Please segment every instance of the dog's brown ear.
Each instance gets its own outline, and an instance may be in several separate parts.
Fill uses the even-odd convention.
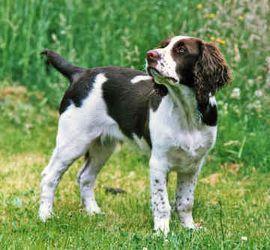
[[[205,103],[208,102],[209,94],[214,95],[217,90],[225,85],[231,81],[231,74],[229,69],[223,56],[215,44],[209,43],[201,42],[200,47],[200,56],[196,64],[194,69],[195,83],[194,83],[197,100],[201,103]]]

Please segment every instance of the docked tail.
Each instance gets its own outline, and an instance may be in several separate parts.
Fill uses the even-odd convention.
[[[84,69],[73,65],[67,61],[65,59],[55,52],[47,49],[44,49],[41,53],[41,55],[45,56],[47,65],[51,65],[67,78],[71,82],[74,80],[77,75],[84,71]]]

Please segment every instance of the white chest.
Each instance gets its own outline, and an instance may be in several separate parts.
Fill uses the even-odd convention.
[[[180,167],[196,165],[208,152],[214,144],[216,139],[217,127],[211,127],[200,124],[194,104],[189,102],[189,106],[176,107],[172,100],[169,96],[165,96],[156,112],[151,111],[149,125],[153,150],[159,154],[163,155],[167,155],[167,159],[171,167],[179,166]]]

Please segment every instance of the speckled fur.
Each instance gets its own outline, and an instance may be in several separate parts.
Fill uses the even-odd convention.
[[[116,143],[128,137],[138,143],[140,147],[147,145],[150,149],[150,175],[151,203],[154,219],[154,229],[165,234],[169,233],[169,223],[171,211],[167,190],[167,176],[170,171],[177,171],[176,208],[182,225],[187,228],[196,228],[192,215],[192,210],[194,199],[194,192],[198,176],[209,150],[215,145],[217,130],[216,122],[217,118],[215,97],[212,95],[214,83],[204,93],[202,106],[201,107],[195,85],[184,81],[194,74],[193,70],[187,78],[180,72],[188,70],[178,65],[181,60],[176,59],[172,51],[179,42],[184,41],[189,43],[190,54],[187,66],[192,65],[197,69],[204,66],[201,62],[197,68],[192,64],[202,59],[199,54],[198,44],[202,44],[202,40],[179,36],[173,38],[163,47],[158,49],[159,60],[153,64],[163,76],[175,81],[171,83],[174,87],[162,83],[162,95],[159,94],[157,83],[152,81],[151,77],[141,72],[129,69],[109,67],[86,70],[73,66],[55,53],[47,50],[43,53],[48,57],[48,62],[61,72],[70,80],[71,84],[64,97],[61,105],[56,147],[49,163],[42,173],[40,206],[39,215],[42,221],[46,221],[52,214],[55,190],[63,174],[74,161],[81,156],[85,154],[85,162],[78,174],[78,182],[80,186],[82,200],[89,214],[94,214],[102,212],[95,200],[94,191],[95,180],[100,170],[112,153]],[[220,87],[230,77],[223,76],[228,70],[225,64],[223,69],[213,73]],[[224,63],[224,60],[212,60],[210,55],[206,57],[213,63]],[[204,77],[197,72],[197,79]],[[201,69],[202,73],[207,69]],[[212,67],[220,68],[216,65]]]

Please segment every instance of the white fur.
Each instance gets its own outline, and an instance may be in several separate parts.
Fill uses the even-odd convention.
[[[178,177],[176,193],[176,206],[181,223],[187,228],[195,228],[192,216],[192,210],[196,180],[207,154],[214,144],[216,139],[217,127],[206,126],[200,122],[200,118],[196,110],[197,106],[194,94],[188,87],[179,84],[177,88],[169,88],[169,95],[164,97],[156,111],[150,110],[149,121],[149,127],[152,145],[150,163],[151,204],[154,217],[154,229],[165,234],[169,233],[169,222],[171,211],[167,190],[167,174],[172,170],[176,171]],[[78,180],[81,192],[81,197],[89,214],[93,214],[102,212],[95,201],[94,192],[94,186],[96,177],[101,168],[114,150],[115,142],[125,138],[116,121],[108,115],[106,105],[102,95],[102,85],[108,80],[104,74],[97,74],[92,91],[79,108],[71,104],[65,112],[60,116],[56,147],[49,163],[42,173],[41,190],[41,199],[39,213],[40,218],[44,221],[52,215],[53,203],[55,189],[61,177],[75,159],[90,151],[90,156],[86,161],[78,175]],[[165,68],[158,69],[164,75],[178,79],[175,70],[176,65],[171,56],[170,50],[178,40],[187,37],[174,37],[166,48],[159,50],[164,60]],[[140,81],[150,79],[146,76],[136,76],[130,81],[134,84]],[[134,133],[133,138],[142,149],[144,144]],[[215,104],[215,97],[210,97],[211,106]]]
[[[161,230],[166,234],[169,230],[170,207],[166,187],[166,177],[169,171],[176,170],[178,178],[176,193],[176,208],[182,225],[188,228],[196,228],[192,215],[192,209],[194,197],[194,192],[197,178],[206,156],[215,143],[217,131],[217,126],[212,127],[202,124],[197,109],[197,103],[193,92],[189,87],[171,82],[164,79],[163,83],[167,88],[170,94],[163,98],[161,103],[156,111],[150,111],[149,125],[152,144],[152,149],[150,162],[151,194],[151,201],[154,218],[154,226],[155,230]],[[156,49],[160,57],[155,68],[164,76],[170,77],[180,81],[176,72],[176,63],[172,57],[172,49],[177,41],[190,37],[178,36],[173,38],[165,48]],[[210,96],[209,101],[212,106],[216,104],[215,97]]]
[[[148,80],[152,80],[152,77],[151,76],[141,75],[137,75],[139,76],[135,76],[135,77],[131,79],[131,83],[134,84],[139,83],[137,82]]]
[[[209,103],[213,106],[217,105],[216,100],[214,96],[211,96],[209,99]]]
[[[81,107],[77,107],[73,104],[69,106],[67,110],[60,116],[56,143],[56,147],[49,163],[42,173],[41,190],[41,197],[39,213],[40,218],[44,221],[52,215],[53,203],[55,189],[59,182],[62,175],[72,163],[76,159],[87,152],[92,143],[97,137],[108,138],[112,138],[111,142],[116,139],[120,140],[124,138],[124,136],[120,130],[118,124],[109,116],[108,116],[105,103],[102,97],[102,85],[108,79],[102,74],[96,76],[92,91],[84,101]],[[89,213],[95,213],[99,211],[96,205],[88,205],[87,209]],[[90,200],[95,198],[91,197],[85,199]],[[100,156],[106,158],[106,154]],[[98,162],[104,162],[101,158]],[[81,196],[85,196],[83,190]],[[90,173],[90,175],[95,175],[95,173]],[[81,188],[85,185],[82,183]]]
[[[196,105],[195,98],[187,87],[181,86],[183,95],[177,97],[181,98],[177,103],[173,101],[172,97],[169,95],[163,98],[161,103],[156,111],[150,111],[150,118],[149,125],[151,136],[152,145],[153,145],[150,163],[150,170],[152,201],[152,206],[154,213],[155,228],[157,228],[165,233],[170,229],[168,228],[163,228],[164,223],[159,227],[160,216],[164,222],[170,219],[170,207],[168,204],[168,200],[166,188],[166,176],[171,169],[178,173],[178,181],[176,205],[180,220],[184,227],[195,228],[192,216],[193,197],[198,173],[199,173],[205,157],[214,144],[216,139],[217,127],[211,127],[203,125],[198,121],[198,117],[196,113]],[[159,207],[161,203],[160,197],[163,197],[164,204],[161,210]],[[158,184],[154,181],[158,179]]]
[[[86,161],[79,172],[77,179],[80,186],[81,199],[84,203],[86,210],[89,215],[97,214],[101,213],[101,210],[96,202],[94,193],[95,181],[98,174],[102,167],[110,156],[114,150],[115,146],[114,141],[107,141],[103,143],[99,141],[93,141],[90,146],[89,153],[90,157]]]

